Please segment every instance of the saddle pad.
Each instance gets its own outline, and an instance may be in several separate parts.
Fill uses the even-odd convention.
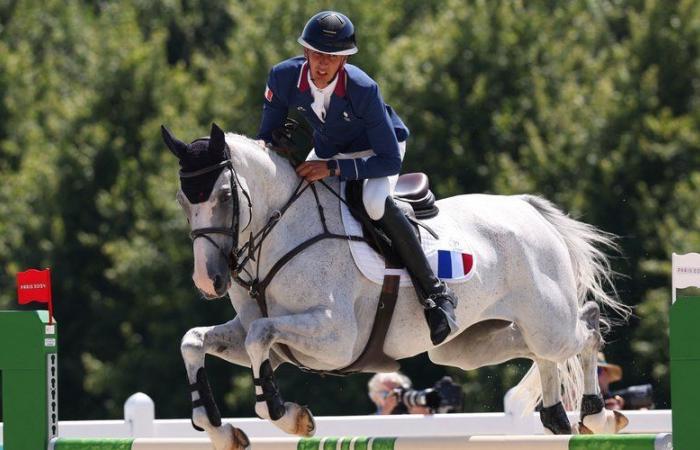
[[[457,227],[451,219],[443,214],[439,214],[434,218],[422,221],[438,235],[440,239],[436,239],[429,233],[419,226],[422,248],[433,270],[439,278],[452,284],[468,281],[476,272],[476,263],[473,253]],[[353,258],[358,268],[365,277],[378,284],[382,284],[385,273],[400,274],[400,286],[412,286],[412,280],[405,269],[386,269],[384,259],[365,242],[348,241]],[[340,201],[342,221],[346,234],[351,235],[362,236],[362,226],[352,215],[345,203]],[[345,182],[341,182],[340,192],[345,199]]]

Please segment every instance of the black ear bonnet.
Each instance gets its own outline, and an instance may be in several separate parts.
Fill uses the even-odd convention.
[[[179,163],[181,168],[181,172],[189,173],[213,166],[229,159],[230,152],[227,145],[222,150],[210,149],[210,137],[205,137],[197,139],[188,145],[186,151],[180,154]],[[200,203],[208,200],[215,184],[224,167],[192,177],[180,177],[181,188],[190,203]]]

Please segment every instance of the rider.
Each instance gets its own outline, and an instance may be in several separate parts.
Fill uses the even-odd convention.
[[[435,276],[405,215],[391,198],[398,178],[409,131],[394,110],[383,102],[377,83],[357,67],[346,63],[349,55],[357,53],[354,28],[349,18],[339,12],[325,11],[315,15],[307,22],[298,41],[304,48],[304,55],[286,60],[274,66],[268,77],[263,108],[263,115],[258,138],[271,143],[273,131],[283,126],[290,108],[294,108],[302,114],[313,129],[314,148],[305,161],[297,167],[297,173],[310,183],[333,175],[345,180],[364,179],[363,203],[370,218],[376,221],[389,235],[395,248],[420,291],[433,344],[440,344],[456,327],[454,308],[458,300],[453,292]]]

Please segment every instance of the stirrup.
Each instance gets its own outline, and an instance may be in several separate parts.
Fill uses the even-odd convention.
[[[433,302],[434,306],[432,307],[438,309],[443,312],[442,313],[447,321],[450,331],[448,335],[450,335],[457,330],[459,327],[456,321],[455,315],[453,310],[451,314]],[[433,308],[426,308],[427,311]]]
[[[445,303],[441,301],[439,306],[436,300],[439,299],[443,299],[449,302],[453,309],[457,307],[457,299],[453,291],[448,287],[446,283],[441,282],[442,291],[434,293],[425,298],[424,303],[424,309],[430,309],[434,307],[441,306]]]

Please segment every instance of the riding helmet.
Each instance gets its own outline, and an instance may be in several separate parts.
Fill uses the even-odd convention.
[[[298,42],[305,47],[318,52],[335,55],[349,55],[357,53],[358,50],[356,46],[354,26],[346,15],[333,11],[323,11],[313,16],[306,24],[301,35],[298,39]]]

